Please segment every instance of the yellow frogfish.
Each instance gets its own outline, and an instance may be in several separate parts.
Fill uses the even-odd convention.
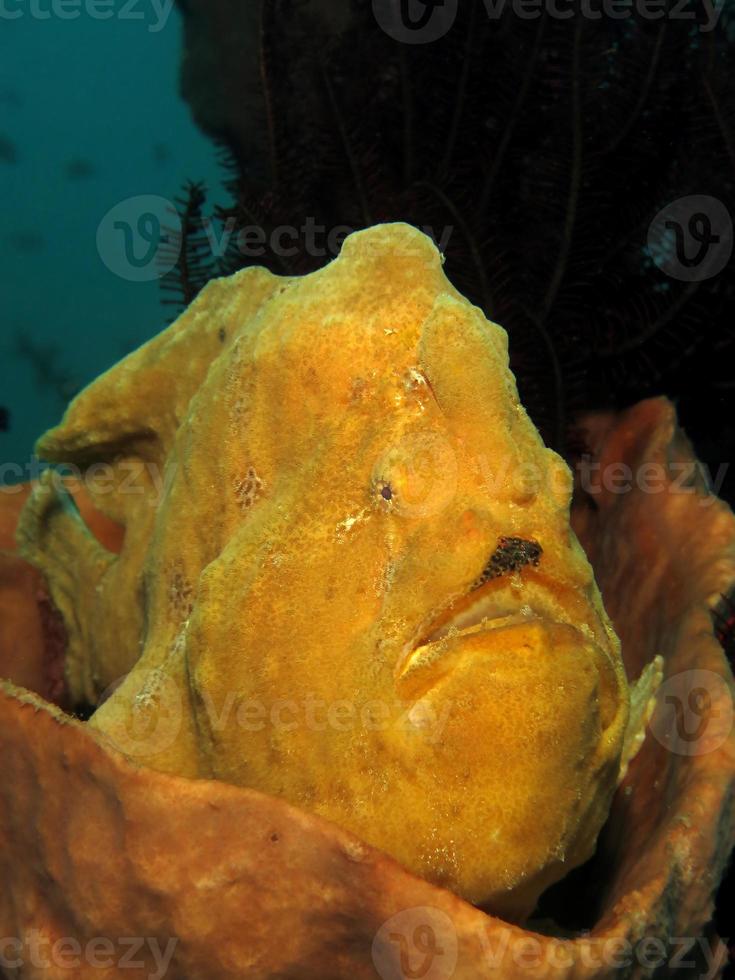
[[[338,258],[311,276],[285,279],[258,267],[210,283],[177,322],[84,390],[38,448],[44,459],[79,467],[96,510],[125,529],[121,547],[110,552],[87,527],[64,483],[48,472],[26,506],[19,533],[23,554],[44,572],[68,633],[66,677],[73,698],[96,706],[89,730],[136,761],[155,770],[252,787],[341,825],[415,872],[500,915],[521,920],[530,913],[542,891],[592,854],[620,777],[641,739],[652,678],[646,671],[634,711],[615,633],[603,607],[591,568],[568,522],[573,478],[564,462],[544,444],[522,406],[508,364],[507,334],[461,296],[444,275],[441,255],[429,238],[406,224],[377,226],[347,237]]]

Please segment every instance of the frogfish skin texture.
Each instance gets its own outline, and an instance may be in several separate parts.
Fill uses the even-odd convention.
[[[630,698],[619,647],[583,551],[569,525],[571,473],[541,439],[521,405],[508,363],[506,333],[463,298],[444,276],[440,254],[428,238],[407,225],[382,225],[348,237],[337,260],[305,278],[282,278],[256,268],[211,283],[173,326],[90,385],[38,447],[43,458],[78,465],[97,512],[125,529],[120,547],[111,551],[87,528],[65,487],[49,478],[31,495],[20,525],[23,554],[44,572],[69,634],[67,679],[73,698],[101,704],[89,722],[91,731],[144,766],[193,778],[214,778],[263,791],[326,817],[398,859],[410,870],[508,918],[529,914],[542,890],[590,856],[635,739],[628,730]]]

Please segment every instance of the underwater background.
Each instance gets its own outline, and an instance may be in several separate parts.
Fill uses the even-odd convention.
[[[732,256],[735,203],[735,60],[733,4],[664,2],[659,17],[532,18],[509,9],[493,19],[487,4],[446,2],[446,30],[424,40],[392,36],[381,1],[144,0],[0,0],[0,318],[0,484],[34,476],[33,443],[84,385],[164,327],[210,278],[249,264],[264,264],[276,273],[301,274],[330,261],[346,231],[382,221],[406,220],[430,230],[446,254],[448,278],[509,332],[512,365],[525,403],[548,443],[571,459],[580,451],[574,417],[588,408],[618,409],[659,393],[672,398],[714,489],[726,500],[735,501],[735,261]],[[236,248],[234,230],[261,232],[256,248]],[[225,226],[228,246],[212,254],[212,233],[221,244]],[[719,931],[732,935],[732,919],[722,920]]]
[[[35,438],[58,421],[68,400],[83,386],[166,325],[158,279],[136,283],[115,274],[101,258],[97,245],[97,230],[104,215],[120,201],[145,193],[172,199],[192,173],[216,189],[221,178],[212,145],[197,128],[177,90],[182,32],[179,11],[169,8],[169,16],[160,19],[149,7],[137,6],[144,19],[99,20],[83,15],[74,20],[0,17],[0,181],[3,217],[0,226],[0,284],[2,331],[0,335],[0,403],[9,415],[0,429],[0,462],[26,466]],[[15,470],[6,472],[2,482],[14,482]]]

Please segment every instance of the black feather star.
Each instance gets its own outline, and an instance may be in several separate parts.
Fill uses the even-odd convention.
[[[168,271],[161,278],[161,287],[165,295],[163,303],[174,307],[174,317],[191,303],[208,281],[217,274],[217,266],[212,251],[211,241],[207,234],[203,207],[206,200],[206,192],[203,184],[191,182],[186,185],[182,196],[176,199],[172,215],[174,223],[164,228],[164,240],[158,254],[159,260]]]

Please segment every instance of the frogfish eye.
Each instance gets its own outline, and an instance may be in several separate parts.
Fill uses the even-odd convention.
[[[379,494],[382,499],[389,502],[393,500],[394,496],[394,492],[390,483],[382,479],[377,481],[375,486]]]

